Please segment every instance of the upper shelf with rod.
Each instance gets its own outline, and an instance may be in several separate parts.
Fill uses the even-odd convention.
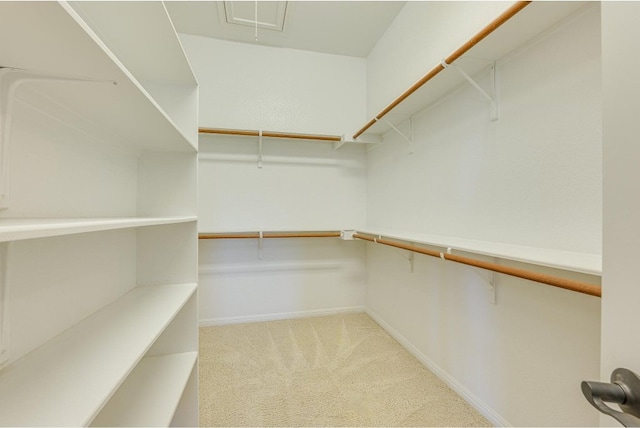
[[[600,255],[573,252],[553,249],[532,247],[520,245],[436,235],[421,233],[408,233],[381,228],[365,228],[354,230],[327,230],[321,229],[306,230],[272,229],[260,232],[255,229],[200,231],[198,236],[200,240],[217,239],[238,239],[322,237],[333,237],[351,240],[354,234],[361,234],[416,244],[456,249],[463,252],[492,257],[562,270],[581,273],[594,276],[602,276],[602,260]]]
[[[411,117],[466,81],[477,87],[485,98],[490,98],[489,106],[495,108],[496,99],[492,94],[488,94],[474,83],[471,77],[485,69],[494,69],[494,62],[557,23],[575,11],[584,6],[585,2],[539,2],[520,1],[513,5],[452,53],[444,58],[415,83],[395,99],[353,135],[354,140],[373,134],[383,134]],[[458,72],[444,71],[449,68],[455,68]],[[497,113],[492,113],[493,119],[497,118]],[[474,59],[474,61],[459,61],[465,59]],[[463,66],[457,66],[464,62]]]
[[[535,265],[544,266],[557,269],[597,276],[602,276],[602,260],[601,255],[580,253],[546,248],[542,248],[496,242],[475,240],[455,237],[435,235],[423,233],[411,233],[380,228],[366,229],[358,229],[359,233],[419,244],[456,249],[465,252]]]
[[[200,127],[198,133],[208,135],[218,135],[244,137],[269,138],[273,138],[295,140],[301,140],[323,142],[328,142],[333,144],[334,148],[338,149],[345,144],[364,144],[375,143],[378,141],[356,141],[345,135],[340,136],[338,135],[316,134],[296,133],[280,131],[252,130],[214,128]]]
[[[385,234],[369,231],[365,232],[357,231],[352,234],[352,238],[389,246],[454,262],[557,287],[597,297],[601,297],[601,285],[589,283],[530,270],[508,266],[467,257],[456,253],[470,253],[488,256],[501,259],[518,261],[533,265],[552,267],[561,270],[584,273],[595,276],[601,276],[600,256],[580,254],[554,250],[541,249],[498,243],[484,242],[442,237],[408,236],[395,233]],[[446,251],[427,248],[424,246],[446,248]]]

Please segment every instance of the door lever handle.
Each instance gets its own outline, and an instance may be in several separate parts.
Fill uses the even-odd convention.
[[[611,379],[611,383],[607,383],[591,381],[583,381],[581,384],[582,391],[587,400],[597,409],[601,412],[614,418],[626,427],[640,427],[640,377],[635,373],[623,368],[618,368],[612,372]],[[615,410],[604,403],[606,402],[617,403],[622,411]]]

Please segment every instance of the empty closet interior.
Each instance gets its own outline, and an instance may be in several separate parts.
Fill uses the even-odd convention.
[[[579,391],[580,380],[597,377],[600,370],[600,314],[602,159],[601,127],[600,10],[596,3],[407,2],[367,57],[344,56],[226,41],[190,34],[179,35],[200,83],[199,214],[199,310],[201,326],[336,313],[365,311],[495,425],[598,425],[598,417]],[[518,270],[586,286],[586,294],[454,262],[466,258],[506,270]]]
[[[601,4],[596,2],[424,2],[396,3],[388,27],[367,53],[352,55],[271,46],[260,41],[261,28],[255,28],[257,41],[239,42],[196,34],[184,21],[186,8],[221,8],[214,2],[0,2],[0,41],[0,69],[0,425],[193,426],[198,424],[198,327],[349,312],[365,312],[495,426],[595,426],[600,419],[578,390],[582,379],[600,379],[602,242],[602,145]]]

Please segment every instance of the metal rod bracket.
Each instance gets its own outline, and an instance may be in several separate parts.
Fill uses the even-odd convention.
[[[263,165],[263,133],[261,129],[259,132],[258,146],[258,150],[257,167],[261,169]]]

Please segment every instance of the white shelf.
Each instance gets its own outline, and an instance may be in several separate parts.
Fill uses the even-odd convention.
[[[537,1],[530,4],[472,48],[454,63],[462,68],[468,75],[472,76],[488,68],[488,62],[479,60],[497,61],[546,30],[556,25],[565,18],[590,2],[574,1]],[[387,121],[397,126],[464,83],[468,83],[457,71],[448,69],[442,71],[394,108],[380,120],[371,126],[360,138],[365,138],[369,135],[383,134],[391,129]],[[445,52],[443,58],[447,57],[452,52]],[[434,68],[439,64],[433,63]]]
[[[92,426],[169,426],[179,403],[186,385],[197,361],[198,352],[187,352],[183,353],[145,357],[140,362],[132,373],[109,401],[92,423]]]
[[[196,290],[196,284],[146,287],[137,287],[120,298],[3,370],[0,376],[0,400],[2,407],[0,414],[0,426],[86,426],[92,421],[151,346]]]
[[[119,59],[126,68],[145,89],[176,124],[193,144],[197,144],[197,106],[195,94],[198,84],[164,4],[158,1],[134,2],[75,2],[68,2],[71,7]],[[141,31],[141,23],[144,23],[144,31]]]
[[[418,233],[408,233],[385,229],[358,229],[359,232],[419,244],[428,245],[456,250],[521,262],[588,274],[598,276],[602,276],[602,259],[600,255],[571,252],[553,249],[530,247],[496,242],[475,240]]]
[[[25,77],[33,75],[75,77],[97,81],[90,82],[33,81],[23,84],[44,94],[59,105],[59,109],[64,111],[65,121],[75,114],[76,118],[70,125],[82,127],[84,122],[99,130],[102,137],[139,150],[196,152],[196,143],[183,133],[136,79],[78,15],[68,5],[55,2],[0,2],[0,39],[13,41],[0,47],[0,66],[29,70]]]
[[[49,237],[81,233],[104,231],[118,229],[131,228],[192,222],[197,220],[197,216],[184,216],[182,217],[159,217],[141,218],[137,217],[123,218],[52,218],[42,219],[38,218],[30,219],[0,219],[0,242]]]

